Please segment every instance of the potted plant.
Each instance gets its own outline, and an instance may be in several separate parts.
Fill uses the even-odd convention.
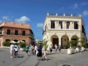
[[[76,41],[72,40],[68,41],[68,46],[69,48],[67,50],[67,54],[71,54],[75,53]]]
[[[21,48],[19,49],[22,51],[26,50],[25,49],[26,43],[24,42],[20,42],[17,44],[19,44]]]
[[[79,41],[81,44],[81,51],[84,51],[86,46],[86,41],[82,39]]]

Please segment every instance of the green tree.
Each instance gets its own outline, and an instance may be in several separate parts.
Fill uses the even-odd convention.
[[[47,50],[48,47],[47,42],[46,40],[43,40],[42,43],[44,50]]]
[[[3,46],[5,46],[9,47],[11,45],[10,41],[4,41],[3,44]]]
[[[82,47],[86,47],[86,40],[81,39],[79,42],[81,43]]]
[[[19,44],[21,48],[25,48],[26,44],[25,42],[21,42],[17,43]]]
[[[70,48],[68,47],[72,48],[75,48],[77,45],[77,41],[73,40],[70,40],[70,42],[69,40],[65,46],[65,48]]]

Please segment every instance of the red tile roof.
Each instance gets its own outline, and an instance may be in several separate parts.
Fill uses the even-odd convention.
[[[2,22],[0,25],[0,27],[9,27],[20,28],[27,29],[31,29],[30,25],[28,24],[17,23],[11,22]]]

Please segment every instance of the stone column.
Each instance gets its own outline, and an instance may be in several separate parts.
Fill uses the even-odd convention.
[[[65,22],[63,20],[62,24],[64,30],[65,28]]]
[[[81,44],[82,43],[78,42],[78,46],[81,46]],[[79,38],[79,42],[81,39],[82,38]]]
[[[48,39],[47,45],[48,45],[47,51],[48,49],[49,51],[49,48],[52,43],[52,42],[49,34],[47,39]]]
[[[69,42],[71,39],[71,34],[69,37]],[[71,45],[70,43],[70,47],[71,49]]]
[[[61,46],[61,37],[59,37],[59,46]]]
[[[70,22],[70,29],[74,29],[74,22]]]
[[[71,35],[69,38],[69,42],[71,39]]]
[[[57,29],[57,21],[55,21],[55,29]]]
[[[46,22],[49,23],[47,25],[48,29],[51,29],[51,22],[50,21]]]

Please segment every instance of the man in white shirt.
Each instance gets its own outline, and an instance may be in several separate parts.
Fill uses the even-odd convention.
[[[37,45],[35,45],[35,46],[35,53],[37,56],[38,51],[37,53],[38,49]]]
[[[15,57],[14,56],[14,52],[15,52],[14,48],[15,48],[14,44],[11,44],[10,46],[10,50],[11,58]]]

